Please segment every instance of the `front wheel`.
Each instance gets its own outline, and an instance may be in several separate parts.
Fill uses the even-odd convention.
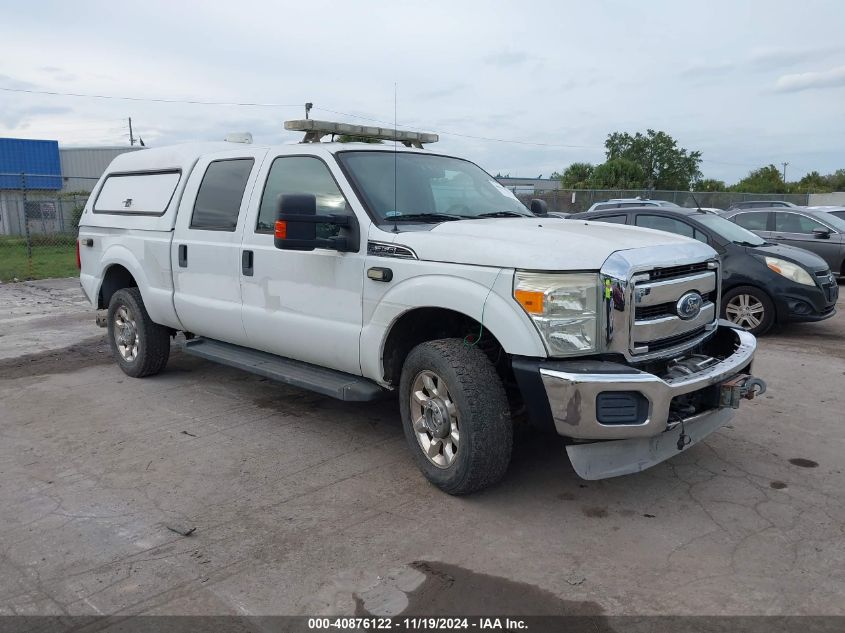
[[[159,373],[167,364],[170,351],[170,334],[167,328],[153,322],[150,318],[144,305],[140,292],[137,288],[124,288],[114,293],[109,303],[107,321],[109,340],[113,356],[123,372],[132,377],[143,377]]]
[[[757,336],[764,334],[771,328],[775,321],[775,308],[773,303],[766,293],[757,288],[749,286],[740,286],[729,291],[722,297],[722,311],[723,317]]]
[[[500,379],[488,357],[480,349],[468,345],[461,339],[443,339],[420,344],[410,352],[403,366],[400,383],[400,406],[405,436],[417,464],[428,480],[449,494],[467,494],[492,485],[503,477],[510,461],[513,439],[513,431],[507,397]]]

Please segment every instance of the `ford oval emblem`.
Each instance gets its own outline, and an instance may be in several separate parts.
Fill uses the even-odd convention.
[[[678,301],[676,305],[676,310],[679,317],[684,320],[689,320],[698,316],[701,310],[703,303],[703,298],[698,292],[690,292],[683,295]]]

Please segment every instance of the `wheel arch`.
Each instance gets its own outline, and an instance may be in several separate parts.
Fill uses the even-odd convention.
[[[510,295],[513,278],[501,271],[485,285],[476,281],[444,275],[430,275],[411,278],[399,284],[383,295],[364,325],[361,338],[361,366],[363,375],[385,385],[395,385],[396,371],[414,344],[437,338],[462,337],[481,331],[482,335],[479,345],[484,346],[488,343],[502,350],[504,356],[512,354],[539,357],[546,357],[545,347],[533,323],[517,303],[502,296],[505,288]]]

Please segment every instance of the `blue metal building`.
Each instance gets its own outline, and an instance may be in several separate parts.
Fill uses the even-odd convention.
[[[0,138],[0,190],[20,190],[24,188],[31,190],[60,190],[62,186],[61,166],[58,142],[54,140],[40,140],[9,138]]]

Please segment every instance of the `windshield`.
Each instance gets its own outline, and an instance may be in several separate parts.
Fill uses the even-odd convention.
[[[701,214],[694,217],[701,224],[710,229],[725,239],[735,243],[756,246],[764,245],[766,242],[754,233],[722,217],[711,214]]]
[[[814,217],[829,225],[830,226],[840,233],[845,233],[845,220],[832,213],[826,213],[824,214],[819,214]]]
[[[480,168],[467,161],[449,157],[405,152],[361,151],[346,151],[337,153],[338,159],[344,167],[363,198],[364,203],[381,222],[410,222],[456,220],[484,217],[532,216],[525,206],[508,190]]]

